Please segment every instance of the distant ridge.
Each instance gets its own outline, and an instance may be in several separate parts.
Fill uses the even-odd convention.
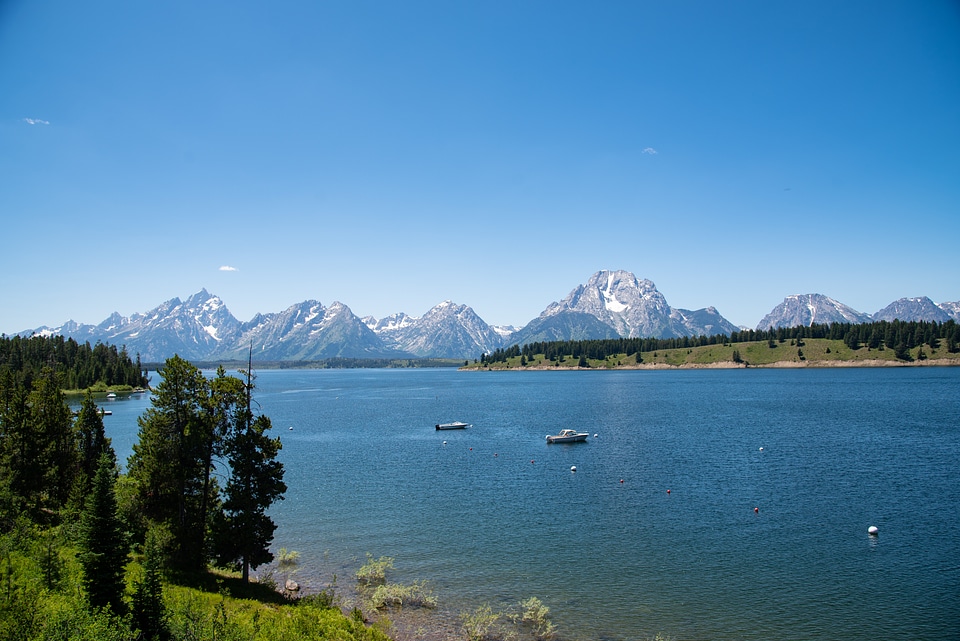
[[[345,303],[335,302],[328,307],[313,299],[298,303],[281,312],[256,314],[248,323],[237,320],[219,297],[203,289],[184,301],[175,297],[146,312],[125,317],[115,312],[96,326],[69,321],[58,327],[41,327],[18,334],[61,335],[83,342],[125,345],[129,354],[138,354],[143,362],[160,362],[176,354],[195,361],[243,360],[252,344],[255,358],[262,361],[307,361],[337,358],[358,359],[404,359],[409,358],[476,359],[499,348],[539,341],[581,340],[624,337],[672,338],[686,336],[729,334],[739,330],[712,306],[692,311],[671,307],[653,283],[624,270],[601,270],[573,289],[563,300],[549,304],[540,315],[521,328],[489,326],[471,307],[446,300],[417,318],[400,312],[378,320],[372,317],[358,318]],[[761,320],[759,328],[804,325],[835,322],[861,323],[897,317],[903,320],[960,320],[960,302],[936,304],[926,297],[900,299],[871,317],[821,294],[791,295]]]
[[[861,324],[876,321],[928,321],[945,322],[952,319],[960,323],[960,302],[950,302],[937,304],[927,297],[909,298],[901,298],[873,314],[865,314],[822,294],[789,295],[756,325],[758,330],[783,327],[808,326],[814,324],[844,323]]]

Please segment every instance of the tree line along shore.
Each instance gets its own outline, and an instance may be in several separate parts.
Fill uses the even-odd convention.
[[[953,320],[944,323],[886,321],[860,325],[837,323],[765,330],[746,330],[729,336],[723,335],[661,339],[647,338],[631,338],[538,342],[497,350],[465,365],[464,370],[538,369],[654,369],[677,368],[816,367],[933,365],[960,365],[960,327]]]

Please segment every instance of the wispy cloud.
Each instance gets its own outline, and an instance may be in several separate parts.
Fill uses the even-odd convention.
[[[234,267],[226,265],[224,265],[219,268],[219,271],[228,272],[233,272],[238,271],[238,269]]]
[[[48,125],[51,123],[45,120],[39,119],[28,118],[24,118],[22,121],[30,125]]]
[[[647,147],[642,150],[642,153],[650,155],[655,155],[658,153],[657,150],[651,147]]]

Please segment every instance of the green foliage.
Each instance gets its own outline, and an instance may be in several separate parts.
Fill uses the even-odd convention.
[[[375,560],[369,552],[366,555],[367,561],[356,573],[355,577],[359,583],[366,585],[380,585],[385,583],[386,579],[386,571],[394,568],[394,558],[390,557],[382,556]]]
[[[290,575],[294,573],[299,563],[299,559],[300,555],[298,551],[289,551],[285,548],[280,548],[276,556],[278,568],[284,575],[284,581],[288,580]]]
[[[493,611],[489,604],[483,604],[471,612],[460,613],[460,626],[468,641],[489,641],[502,638],[503,634],[498,631],[497,625],[501,619],[501,614]]]
[[[90,392],[84,395],[81,406],[74,423],[79,452],[79,468],[77,476],[77,483],[80,487],[74,488],[84,496],[90,491],[92,481],[100,464],[100,459],[103,454],[107,454],[111,468],[116,468],[116,456],[112,448],[111,440],[105,436],[103,417],[96,405]],[[82,500],[78,507],[82,507]]]
[[[283,465],[275,459],[281,447],[280,438],[272,439],[265,435],[271,427],[269,418],[261,415],[250,423],[249,416],[227,435],[225,447],[231,472],[226,488],[220,531],[218,560],[223,564],[240,565],[245,582],[248,578],[250,570],[274,559],[269,549],[276,526],[266,513],[271,504],[282,497],[287,488],[283,481]]]
[[[923,321],[903,321],[895,320],[856,325],[845,323],[817,324],[787,328],[773,328],[765,330],[744,330],[730,335],[690,336],[671,338],[626,338],[538,342],[496,349],[492,354],[481,354],[481,366],[494,367],[499,363],[514,367],[523,356],[529,364],[538,358],[555,363],[563,363],[566,358],[572,356],[582,368],[583,358],[591,368],[595,362],[622,355],[653,352],[655,357],[661,351],[722,346],[731,344],[764,342],[766,347],[775,347],[770,341],[782,343],[789,339],[792,345],[804,347],[807,339],[821,339],[835,341],[847,341],[851,349],[865,341],[873,349],[882,349],[883,345],[891,347],[902,342],[907,350],[913,349],[924,343],[942,340],[955,350],[960,342],[960,326],[953,320],[942,323]]]
[[[438,601],[436,597],[425,581],[415,581],[408,585],[393,583],[386,583],[377,585],[369,596],[369,601],[374,608],[379,609],[393,607],[400,608],[406,606],[430,608],[436,608]]]
[[[34,519],[49,519],[67,503],[77,472],[78,450],[70,414],[60,390],[55,372],[50,368],[46,368],[28,384],[21,372],[0,370],[0,501],[7,504],[11,514],[28,509]]]
[[[138,632],[145,641],[163,641],[169,637],[168,624],[168,617],[164,601],[160,567],[162,542],[157,530],[148,534],[146,544],[145,542],[141,577],[135,582],[131,608],[132,618],[132,629]]]
[[[200,370],[179,357],[172,357],[160,371],[163,378],[152,399],[152,405],[139,420],[140,432],[128,464],[129,474],[136,482],[141,493],[139,503],[146,518],[154,522],[167,524],[174,538],[177,553],[169,560],[182,569],[201,570],[205,567],[204,548],[207,516],[204,512],[210,501],[206,466],[213,427],[203,414],[203,402],[208,397],[207,382]]]
[[[187,572],[203,571],[212,555],[222,564],[241,568],[246,581],[250,569],[272,560],[269,548],[276,526],[265,512],[285,491],[282,466],[276,459],[281,441],[265,436],[272,426],[267,416],[254,417],[251,408],[252,374],[246,383],[219,368],[215,377],[208,380],[197,367],[175,356],[160,369],[163,379],[154,392],[151,408],[139,419],[140,435],[129,462],[130,483],[123,491],[124,514],[142,531],[144,522],[166,524],[173,537],[174,549],[167,562]],[[226,470],[227,483],[224,495],[211,475],[215,464]]]
[[[92,348],[88,342],[80,345],[73,339],[66,339],[61,336],[46,337],[42,336],[33,336],[29,338],[0,336],[0,370],[6,369],[20,373],[27,388],[31,386],[33,379],[40,375],[45,367],[52,367],[60,378],[65,389],[84,389],[93,387],[99,383],[102,390],[109,386],[144,387],[149,383],[142,370],[138,355],[133,362],[125,349],[98,343]]]
[[[528,629],[534,638],[541,641],[554,638],[556,635],[556,627],[549,619],[549,608],[544,605],[541,600],[536,597],[532,597],[519,603],[521,612],[519,616],[518,622],[522,629]]]
[[[105,451],[100,458],[100,464],[95,475],[91,493],[81,519],[79,543],[80,551],[78,557],[83,570],[83,586],[92,609],[107,608],[120,615],[126,610],[123,600],[124,588],[124,575],[127,558],[127,546],[118,515],[114,489],[114,464],[112,459]]]

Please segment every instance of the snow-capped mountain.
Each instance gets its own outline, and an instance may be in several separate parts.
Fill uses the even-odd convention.
[[[873,318],[869,314],[865,314],[822,294],[789,295],[758,323],[757,330],[763,330],[773,328],[786,327],[809,326],[813,324],[846,323],[856,324],[872,322]]]
[[[158,354],[164,358],[177,354],[188,359],[202,359],[220,350],[223,345],[232,345],[240,330],[240,324],[220,298],[203,289],[183,302],[178,298],[170,299],[149,312],[125,317],[115,312],[98,325],[81,325],[71,321],[58,328],[41,328],[35,332],[41,334],[58,334],[71,337],[80,342],[100,342],[126,346],[129,354],[139,353],[144,361],[152,360]]]
[[[598,271],[583,285],[578,286],[562,301],[549,305],[539,317],[541,327],[550,317],[573,313],[588,314],[612,329],[615,336],[668,338],[695,335],[728,334],[739,329],[724,318],[712,307],[694,311],[671,308],[665,298],[651,281],[638,279],[634,274],[623,270],[611,271]],[[581,323],[575,323],[577,327],[587,328]],[[590,338],[601,338],[605,336],[590,336]]]
[[[913,298],[901,298],[874,314],[873,319],[879,321],[891,321],[897,319],[904,320],[946,322],[952,318],[949,312],[941,306],[936,305],[932,300],[925,296]]]
[[[470,307],[445,300],[418,318],[400,312],[381,319],[356,317],[347,305],[336,301],[328,307],[315,300],[304,301],[277,313],[259,314],[243,324],[232,315],[222,300],[204,289],[183,301],[174,297],[150,311],[125,317],[116,312],[96,326],[69,321],[56,328],[44,327],[19,333],[23,335],[63,335],[81,342],[100,342],[126,346],[127,352],[146,362],[160,362],[175,354],[197,361],[245,360],[252,345],[256,360],[305,361],[335,358],[430,358],[473,359],[502,347],[539,341],[578,340],[625,337],[671,337],[728,334],[740,330],[711,307],[693,311],[670,307],[653,283],[626,271],[598,271],[561,301],[552,303],[535,319],[522,328],[488,326]],[[900,299],[871,317],[821,294],[790,295],[761,321],[757,329],[836,322],[865,323],[877,320],[960,320],[960,302],[935,304],[926,297]]]
[[[942,309],[955,321],[960,322],[960,301],[955,302],[945,302],[937,305]]]
[[[257,360],[319,360],[336,357],[351,358],[376,358],[406,356],[385,348],[382,341],[344,304],[335,301],[328,308],[313,299],[292,306],[280,313],[259,315],[243,325],[237,339],[230,349],[221,350],[215,355],[220,358],[243,359],[252,345]]]
[[[402,313],[393,315],[378,321],[371,317],[365,318],[364,322],[368,328],[379,336],[388,347],[420,357],[447,358],[471,358],[483,353],[488,353],[503,345],[504,338],[491,326],[485,323],[470,307],[446,301],[432,308],[420,318],[414,318]]]

